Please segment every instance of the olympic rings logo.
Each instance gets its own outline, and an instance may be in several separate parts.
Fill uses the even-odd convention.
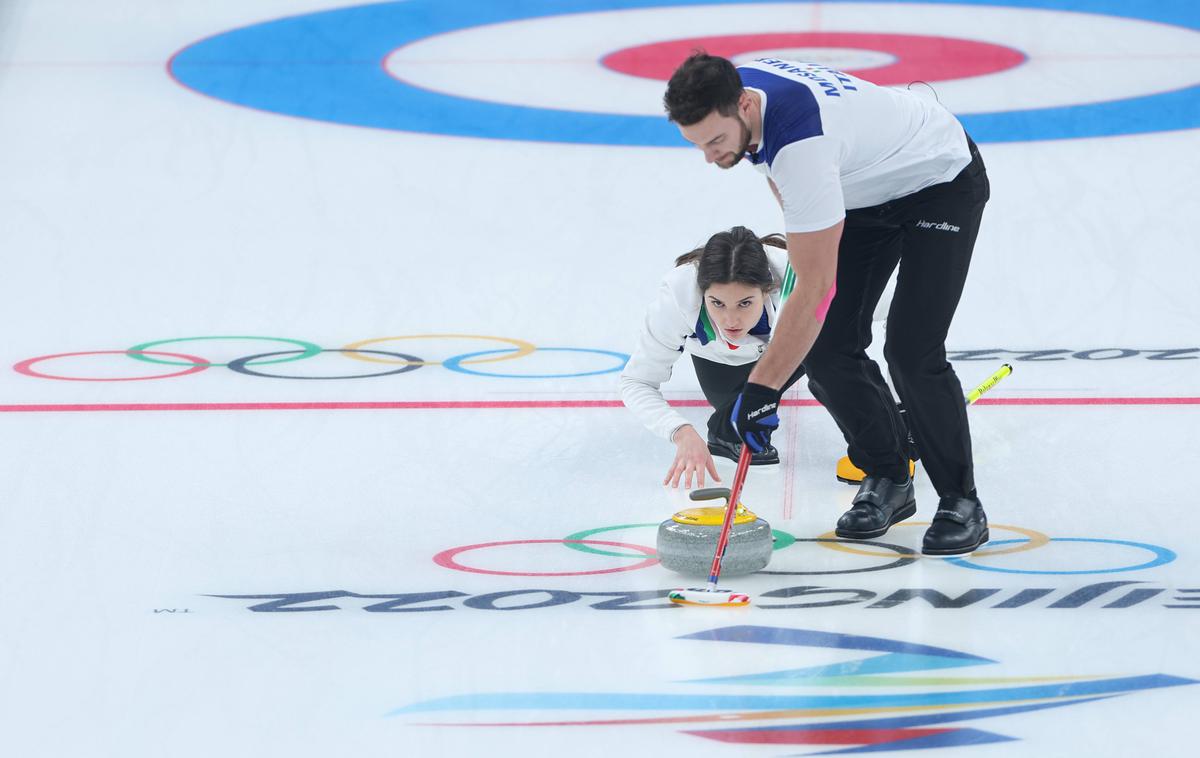
[[[262,378],[304,380],[338,380],[373,378],[407,373],[426,366],[440,366],[456,373],[493,378],[520,379],[556,379],[586,377],[620,371],[629,359],[627,354],[608,350],[566,347],[539,347],[525,340],[484,335],[456,334],[421,334],[383,337],[358,341],[339,348],[324,348],[312,342],[284,337],[247,336],[201,336],[164,339],[140,343],[124,350],[85,351],[38,356],[18,362],[12,367],[18,373],[35,378],[64,381],[97,382],[140,381],[181,377],[216,367],[223,367],[240,374]],[[42,365],[57,360],[100,355],[121,355],[143,363],[182,368],[147,375],[114,377],[70,376],[47,371]],[[510,373],[479,367],[523,358],[536,353],[576,353],[600,355],[615,362],[604,367],[564,373]],[[223,362],[216,362],[189,353],[161,350],[164,346],[214,340],[275,342],[284,344],[290,349],[261,352]],[[478,340],[502,343],[504,348],[464,353],[440,360],[428,360],[403,352],[379,349],[380,346],[415,340]],[[324,353],[335,353],[358,362],[392,367],[368,372],[333,375],[307,375],[281,372],[263,367],[306,360]]]
[[[640,523],[599,527],[576,532],[561,539],[517,540],[466,545],[444,550],[433,557],[434,563],[445,568],[469,573],[529,577],[560,577],[598,575],[632,571],[650,567],[658,563],[655,548],[635,543],[592,539],[596,535],[639,529],[658,528],[658,523]],[[966,569],[1014,574],[1041,575],[1082,575],[1119,573],[1146,570],[1170,563],[1178,557],[1173,551],[1155,544],[1113,539],[1068,537],[1052,537],[1037,531],[1020,527],[991,524],[990,529],[1016,534],[1016,538],[991,541],[987,546],[967,556],[940,558],[947,564]],[[458,558],[461,554],[499,548],[547,544],[560,544],[575,551],[607,557],[638,560],[630,565],[580,571],[539,572],[489,569],[469,565]],[[831,570],[760,570],[759,574],[782,576],[809,576],[850,574],[882,571],[906,567],[928,557],[909,547],[872,540],[847,540],[838,538],[831,532],[812,538],[800,538],[781,530],[772,529],[775,540],[773,548],[776,552],[806,543],[838,553],[889,560],[877,565]],[[1118,557],[1111,566],[1065,570],[1025,568],[990,562],[992,558],[1079,543],[1104,546],[1106,552],[1138,551],[1149,554],[1148,559],[1132,561]],[[929,526],[927,522],[903,522],[894,528]],[[618,548],[629,552],[607,549]]]

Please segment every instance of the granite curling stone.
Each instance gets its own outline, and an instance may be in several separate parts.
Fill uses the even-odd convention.
[[[725,507],[699,507],[680,511],[660,524],[657,533],[657,555],[661,564],[669,570],[688,576],[708,577],[711,567],[723,521]],[[739,504],[720,571],[722,577],[748,574],[763,569],[770,560],[774,542],[770,524]],[[729,499],[729,488],[708,488],[691,492],[691,500]]]

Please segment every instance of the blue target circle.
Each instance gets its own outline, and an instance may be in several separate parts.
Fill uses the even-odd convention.
[[[791,2],[795,0],[544,0],[508,4],[491,0],[409,0],[329,10],[257,24],[213,36],[179,51],[168,64],[169,73],[184,86],[220,100],[272,113],[362,127],[467,137],[586,144],[670,147],[688,146],[666,117],[572,111],[483,101],[437,92],[407,84],[389,75],[382,62],[396,48],[439,34],[490,24],[577,13],[659,7]],[[959,119],[977,142],[1016,142],[1138,134],[1200,127],[1200,85],[1155,94],[1077,105],[961,115]],[[1137,3],[1126,0],[920,0],[924,3],[994,6],[1094,13],[1200,30],[1200,4],[1192,0],[1159,0]]]
[[[1050,542],[1080,542],[1104,544],[1113,544],[1141,549],[1149,552],[1154,556],[1151,560],[1138,564],[1104,569],[1055,571],[1043,570],[1027,570],[996,567],[973,562],[967,558],[947,558],[946,561],[965,568],[1004,573],[1046,575],[1074,575],[1112,573],[1145,570],[1169,563],[1175,560],[1177,555],[1167,548],[1151,544],[1122,540],[1091,538],[1057,538],[1051,538]],[[989,542],[993,546],[1025,542],[1026,540],[1013,539]]]
[[[629,355],[613,351],[579,348],[545,347],[536,347],[535,352],[545,351],[591,353],[615,357],[620,361],[615,366],[598,370],[558,374],[507,374],[487,372],[463,367],[462,362],[478,357],[518,352],[516,349],[503,349],[478,352],[451,357],[442,361],[442,366],[447,369],[466,374],[496,378],[531,379],[544,379],[573,378],[611,373],[622,370],[629,359]]]

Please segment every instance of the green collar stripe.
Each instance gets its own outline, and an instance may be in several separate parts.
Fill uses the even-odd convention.
[[[716,333],[713,327],[704,305],[702,305],[700,313],[700,319],[705,331],[708,341],[712,341],[716,339]]]

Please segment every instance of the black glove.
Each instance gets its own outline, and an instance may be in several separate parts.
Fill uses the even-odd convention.
[[[779,426],[779,418],[777,412],[781,397],[781,392],[766,386],[747,382],[734,404],[731,415],[731,422],[740,437],[750,448],[752,452],[759,452],[770,443],[770,434]]]

